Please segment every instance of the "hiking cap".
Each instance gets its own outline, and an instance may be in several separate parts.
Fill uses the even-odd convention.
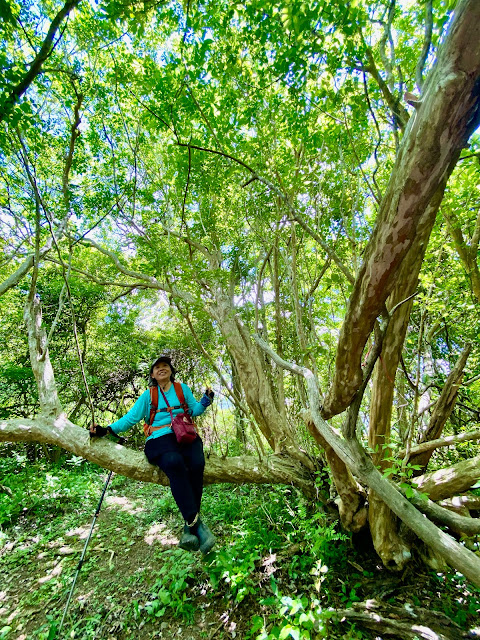
[[[158,364],[163,362],[164,363],[168,364],[171,370],[171,374],[170,378],[173,383],[176,374],[176,370],[172,363],[171,357],[169,356],[161,356],[156,359],[152,364],[149,373],[151,382],[152,380],[152,375],[154,367]]]

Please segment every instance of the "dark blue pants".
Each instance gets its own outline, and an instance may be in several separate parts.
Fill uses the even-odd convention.
[[[198,436],[191,444],[178,444],[174,433],[147,440],[145,447],[145,454],[149,462],[159,467],[169,478],[172,494],[185,522],[192,522],[196,515],[200,510],[203,488],[203,476],[205,464],[202,439]]]

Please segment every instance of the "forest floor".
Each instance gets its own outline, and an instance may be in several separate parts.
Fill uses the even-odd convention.
[[[106,476],[102,469],[76,461],[77,467],[30,470],[28,478],[13,469],[0,479],[6,494],[0,504],[0,513],[10,518],[0,531],[0,640],[51,640],[58,638],[117,640],[164,638],[189,640],[242,639],[399,638],[411,637],[401,629],[403,615],[420,626],[430,621],[414,618],[428,611],[450,639],[475,637],[475,627],[480,624],[480,591],[467,583],[459,574],[429,571],[416,559],[400,575],[385,570],[366,541],[356,546],[338,528],[332,517],[315,511],[296,490],[288,487],[223,485],[205,488],[204,517],[217,536],[217,546],[206,558],[177,549],[181,524],[168,489],[115,476],[104,500],[61,633],[56,632]],[[332,614],[332,610],[365,611],[362,603],[375,601],[398,627],[398,635],[368,630],[353,617]],[[438,638],[442,635],[417,636]]]

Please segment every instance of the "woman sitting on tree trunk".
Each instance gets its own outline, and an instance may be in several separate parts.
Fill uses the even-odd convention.
[[[212,533],[200,518],[200,508],[203,489],[203,476],[205,464],[202,441],[198,433],[191,443],[179,443],[172,427],[172,419],[184,411],[182,404],[188,408],[188,413],[193,417],[201,415],[212,402],[215,393],[208,387],[198,403],[188,385],[174,382],[176,371],[169,356],[161,356],[150,367],[149,388],[139,398],[127,414],[106,428],[96,425],[92,426],[90,430],[92,435],[103,436],[110,432],[116,434],[126,431],[142,419],[149,420],[144,429],[147,438],[145,446],[145,454],[150,463],[158,466],[169,478],[172,494],[185,522],[184,529],[179,541],[179,546],[183,549],[191,551],[200,550],[204,555],[214,547],[215,539]],[[155,394],[155,386],[160,392]],[[155,410],[155,400],[158,406]]]

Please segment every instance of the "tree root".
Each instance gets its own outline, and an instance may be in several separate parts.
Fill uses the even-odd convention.
[[[471,637],[467,632],[463,632],[461,628],[441,612],[418,608],[414,608],[408,604],[403,607],[392,606],[373,600],[369,600],[365,602],[355,603],[351,609],[337,610],[333,613],[332,618],[340,623],[344,621],[354,622],[384,635],[393,636],[403,640],[419,638],[423,640],[458,640]]]

